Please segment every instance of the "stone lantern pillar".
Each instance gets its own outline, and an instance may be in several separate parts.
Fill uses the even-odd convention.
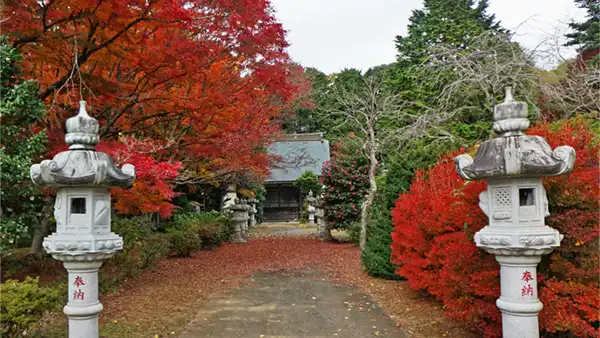
[[[97,134],[99,126],[98,121],[86,114],[86,101],[81,101],[78,114],[68,119],[66,123],[67,133],[64,139],[69,146],[69,151],[60,152],[51,160],[46,160],[32,166],[30,170],[31,179],[37,185],[57,188],[54,211],[57,227],[56,232],[45,238],[42,246],[55,259],[61,261],[68,272],[68,301],[63,311],[69,317],[69,338],[79,338],[98,337],[98,314],[104,309],[98,298],[98,271],[104,260],[114,255],[117,251],[122,250],[123,243],[122,238],[111,231],[111,206],[110,187],[130,187],[135,178],[135,167],[127,163],[121,169],[117,168],[109,155],[94,150],[99,138]]]
[[[313,193],[311,189],[306,200],[308,203],[307,209],[308,215],[308,221],[309,227],[313,227],[315,224],[315,217],[316,209],[315,207],[316,199],[313,195]]]
[[[240,200],[236,199],[234,204],[227,208],[233,212],[232,222],[233,222],[234,229],[231,240],[230,239],[231,243],[247,243],[245,232],[245,227],[247,226],[248,218],[248,214],[247,205],[242,204]]]
[[[250,198],[248,201],[249,208],[248,213],[249,211],[249,227],[255,227],[257,223],[256,218],[255,216],[257,212],[256,205],[259,201],[255,198]]]
[[[556,230],[545,225],[545,217],[549,215],[546,193],[542,181],[542,177],[561,175],[572,170],[575,159],[575,150],[568,146],[558,147],[553,151],[543,137],[526,135],[522,132],[529,127],[526,103],[513,100],[511,90],[507,88],[505,101],[495,107],[493,128],[498,136],[481,144],[473,158],[466,154],[456,157],[455,161],[458,172],[466,180],[487,180],[488,184],[487,190],[481,193],[479,205],[489,219],[489,224],[474,235],[477,246],[494,255],[501,266],[501,294],[496,303],[502,313],[503,338],[513,337],[528,338],[539,337],[538,314],[543,307],[538,298],[536,269],[541,257],[560,245],[563,236]]]

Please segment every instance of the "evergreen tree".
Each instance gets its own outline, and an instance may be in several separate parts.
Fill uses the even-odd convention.
[[[395,273],[397,266],[390,261],[392,240],[391,233],[394,229],[386,196],[387,189],[387,179],[386,175],[382,175],[377,178],[377,184],[379,188],[374,202],[369,211],[369,221],[367,227],[366,245],[364,250],[361,255],[362,264],[366,272],[371,276],[388,279],[400,279]],[[397,193],[394,202],[398,195]]]
[[[487,0],[479,0],[476,6],[473,0],[425,0],[423,9],[414,10],[408,27],[408,36],[396,36],[396,45],[399,60],[409,60],[413,63],[420,63],[427,55],[432,46],[439,44],[450,44],[460,48],[468,48],[467,42],[488,30],[495,30],[501,32],[505,32],[493,14],[487,14],[486,11],[489,5]]]
[[[566,46],[578,46],[578,52],[583,53],[600,49],[600,2],[597,0],[575,0],[578,6],[578,7],[586,9],[587,13],[587,20],[580,23],[571,22],[569,25],[573,32],[565,35],[568,39]]]
[[[0,35],[0,164],[2,188],[0,192],[0,201],[1,205],[0,214],[1,221],[0,234],[0,248],[3,252],[6,247],[16,245],[18,241],[30,235],[31,226],[41,209],[41,196],[38,190],[29,180],[29,167],[35,162],[40,161],[40,155],[45,149],[46,134],[42,131],[36,130],[36,123],[40,121],[44,114],[44,107],[42,102],[37,96],[38,85],[33,81],[19,81],[19,70],[18,66],[21,56],[19,52],[8,44],[5,38]]]
[[[311,89],[310,98],[315,107],[311,108],[305,107],[295,109],[294,116],[284,121],[283,126],[284,130],[288,133],[306,133],[321,132],[325,133],[325,137],[330,140],[336,140],[344,138],[350,132],[358,132],[347,125],[342,117],[332,114],[331,112],[341,110],[335,97],[338,91],[348,91],[357,90],[363,83],[362,75],[360,71],[356,69],[345,69],[338,73],[327,75],[315,68],[307,67],[304,74],[311,80]]]
[[[315,107],[299,107],[294,110],[294,115],[284,121],[283,126],[284,130],[288,133],[303,133],[326,132],[320,122],[320,118],[319,107],[326,106],[327,102],[327,93],[329,82],[327,75],[315,68],[309,67],[304,69],[304,74],[311,82],[311,91],[309,97]]]

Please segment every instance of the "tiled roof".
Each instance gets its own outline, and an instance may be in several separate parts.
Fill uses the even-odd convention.
[[[280,156],[282,159],[271,167],[271,176],[267,182],[269,183],[282,182],[294,182],[303,172],[309,170],[320,176],[323,162],[329,161],[330,157],[329,146],[328,140],[324,140],[321,133],[314,133],[312,134],[289,134],[282,137],[271,145],[268,153]]]

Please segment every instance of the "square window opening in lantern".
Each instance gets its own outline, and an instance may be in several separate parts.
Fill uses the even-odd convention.
[[[86,199],[84,198],[72,198],[71,201],[71,214],[85,214],[86,212]]]
[[[519,205],[522,206],[534,206],[535,203],[534,198],[534,189],[532,188],[522,188],[520,189],[519,190]]]

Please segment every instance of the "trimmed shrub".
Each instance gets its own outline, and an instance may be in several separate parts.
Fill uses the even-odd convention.
[[[139,266],[143,269],[154,269],[157,262],[167,257],[170,249],[170,243],[169,239],[166,235],[162,234],[154,234],[144,241],[143,247],[141,246],[139,255],[140,259]]]
[[[111,222],[111,230],[115,233],[123,237],[123,251],[126,253],[133,249],[136,244],[140,244],[146,239],[150,237],[152,233],[152,222],[146,217],[133,217],[129,218],[123,217],[115,217]]]
[[[196,230],[190,227],[186,229],[172,228],[167,229],[167,235],[169,242],[170,247],[170,251],[178,257],[189,257],[194,252],[201,248],[202,242]]]
[[[417,172],[409,192],[400,196],[392,212],[394,226],[392,250],[392,261],[400,266],[396,273],[407,278],[409,285],[414,289],[427,291],[443,302],[446,314],[475,328],[487,337],[498,337],[501,332],[501,315],[494,302],[500,294],[499,279],[499,266],[493,256],[477,248],[473,241],[473,235],[487,224],[487,219],[478,206],[478,194],[486,188],[485,182],[466,182],[457,175],[453,161],[456,152],[445,156],[430,170]],[[598,293],[599,283],[598,220],[600,216],[598,201],[599,192],[598,161],[599,145],[597,125],[579,116],[572,120],[538,126],[529,130],[529,134],[545,136],[552,148],[561,145],[571,145],[577,152],[575,169],[568,175],[544,179],[551,214],[546,224],[557,229],[565,236],[560,247],[551,254],[544,257],[538,271],[539,296],[545,307],[540,314],[540,327],[548,337],[552,335],[587,337],[596,337],[598,333],[600,298]]]
[[[382,175],[377,178],[378,191],[375,198],[374,202],[369,211],[369,217],[367,227],[367,233],[366,244],[361,256],[362,265],[367,273],[371,276],[388,279],[397,279],[401,278],[395,272],[397,266],[390,261],[391,255],[391,251],[390,246],[392,242],[391,233],[393,229],[393,225],[390,212],[387,204],[385,192],[386,190],[386,176]]]
[[[41,319],[45,312],[58,310],[62,304],[63,299],[57,289],[46,287],[40,287],[38,278],[34,279],[28,276],[22,283],[16,280],[8,280],[0,285],[0,313],[2,320],[2,336],[16,337],[25,335],[29,332],[37,327],[37,322]]]
[[[198,234],[198,236],[202,243],[202,248],[213,248],[219,245],[231,236],[233,229],[229,215],[213,211],[212,212],[190,213],[180,213],[174,216],[173,224],[174,227],[181,230],[190,229]]]

